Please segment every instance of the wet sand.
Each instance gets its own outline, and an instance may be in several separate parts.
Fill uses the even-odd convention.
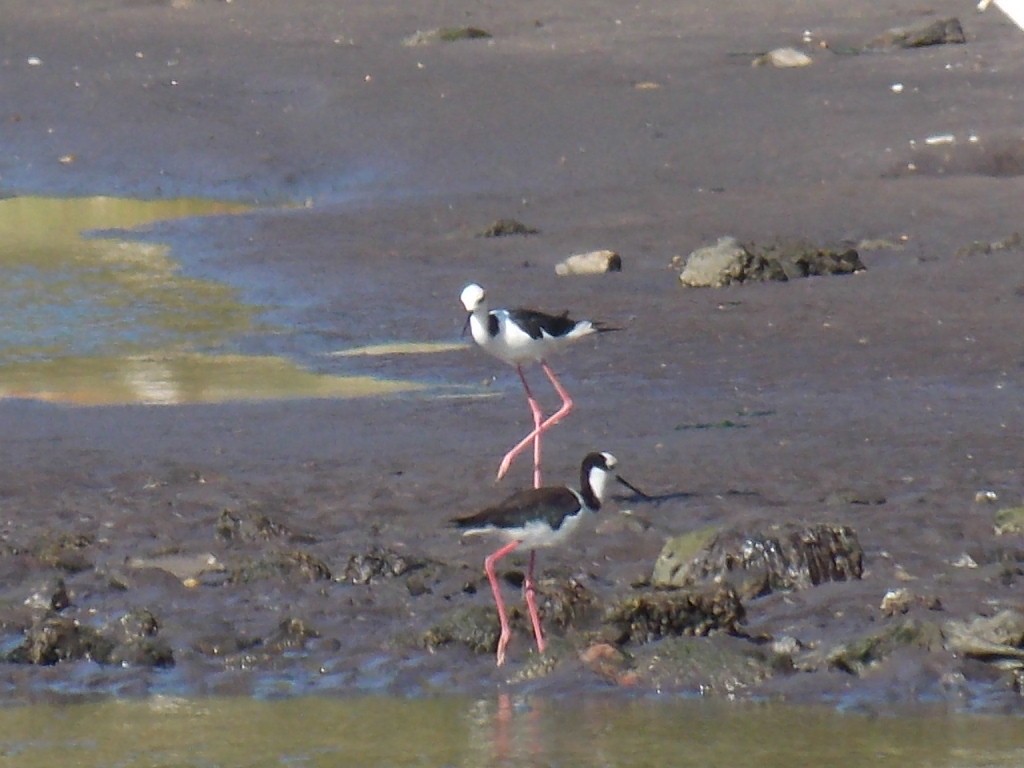
[[[190,271],[234,281],[250,301],[269,306],[283,333],[241,340],[246,351],[284,353],[321,370],[485,387],[495,398],[410,397],[209,406],[87,408],[2,401],[5,601],[17,606],[36,583],[62,575],[72,596],[67,616],[100,623],[144,605],[156,614],[177,666],[160,672],[80,665],[2,666],[4,696],[18,698],[44,691],[246,693],[475,691],[507,680],[488,657],[454,647],[427,653],[414,642],[439,614],[465,602],[488,604],[479,569],[486,545],[462,545],[442,523],[530,482],[526,463],[498,488],[492,481],[498,458],[530,423],[514,372],[470,349],[426,355],[338,358],[323,353],[379,342],[454,340],[461,327],[460,288],[478,280],[495,299],[600,318],[625,327],[554,362],[578,400],[575,413],[545,441],[547,480],[570,481],[584,452],[614,451],[631,481],[665,501],[612,503],[605,528],[586,532],[572,550],[542,553],[545,574],[579,577],[600,596],[616,595],[649,570],[666,536],[714,525],[832,521],[854,526],[866,551],[866,578],[748,604],[750,630],[827,645],[881,622],[877,606],[888,589],[907,584],[957,618],[1020,606],[1019,537],[993,537],[993,510],[1021,504],[1023,439],[1020,250],[958,256],[971,241],[999,241],[1020,229],[1024,166],[1018,143],[1024,36],[993,10],[977,17],[964,3],[933,2],[927,14],[962,17],[968,44],[854,56],[840,53],[893,26],[924,19],[924,8],[883,9],[872,3],[735,3],[712,12],[659,2],[639,9],[571,2],[482,9],[467,2],[415,10],[400,2],[341,9],[335,3],[39,2],[17,0],[4,9],[0,192],[213,196],[253,202],[309,202],[309,207],[162,228]],[[219,538],[222,511],[262,513],[301,535],[302,546],[341,576],[350,558],[383,547],[452,566],[428,592],[414,597],[403,585],[274,578],[189,588],[164,570],[128,570],[125,559],[208,553],[229,564],[285,544]],[[781,235],[832,244],[876,240],[898,246],[861,251],[868,271],[854,276],[712,290],[682,290],[671,259],[727,234],[763,243]],[[863,679],[835,673],[778,677],[749,692],[831,701],[945,700],[972,707],[991,674],[942,652],[909,652]],[[804,70],[750,68],[753,53],[799,41],[805,29],[831,44]],[[623,273],[595,278],[555,278],[553,265],[571,253],[608,247],[623,255]],[[318,633],[301,655],[249,653],[238,638],[270,639],[285,618],[298,618]],[[463,24],[486,28],[493,39],[420,47],[401,45],[415,30]],[[55,570],[38,545],[62,534],[86,536],[83,571]],[[570,663],[536,685],[573,691],[607,684]],[[473,234],[509,215],[541,230],[538,236],[481,240]],[[1013,708],[1016,694],[998,682],[981,703]],[[829,495],[849,491],[885,503],[829,505]],[[523,633],[509,649],[513,665],[529,655]],[[929,147],[925,138],[949,132],[958,143]],[[622,522],[627,506],[650,527]],[[985,490],[998,496],[997,506],[974,501]],[[955,567],[967,552],[979,568]]]

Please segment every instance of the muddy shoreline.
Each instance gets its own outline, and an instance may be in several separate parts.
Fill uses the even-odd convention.
[[[462,327],[458,293],[467,281],[481,282],[498,303],[516,302],[608,320],[626,328],[554,363],[577,398],[577,412],[547,442],[546,478],[567,482],[588,450],[614,451],[627,478],[662,500],[617,499],[569,550],[542,553],[540,569],[553,588],[575,580],[602,606],[628,595],[649,576],[666,537],[708,528],[762,529],[778,523],[851,525],[864,549],[864,578],[746,600],[745,633],[822,651],[909,619],[935,624],[1022,609],[1022,535],[994,535],[995,512],[1021,504],[1024,418],[1020,249],[961,251],[975,241],[998,242],[1020,229],[1021,127],[1012,99],[1024,69],[1024,35],[992,12],[975,17],[951,1],[899,12],[861,3],[736,5],[736,17],[656,3],[644,12],[561,3],[556,14],[532,4],[484,12],[470,4],[418,16],[399,2],[357,11],[327,3],[235,3],[31,2],[5,10],[0,193],[215,196],[309,207],[158,227],[146,235],[171,242],[187,271],[236,282],[248,300],[270,307],[278,333],[239,340],[239,348],[287,354],[314,368],[473,386],[494,397],[423,396],[202,406],[92,408],[0,401],[3,652],[10,654],[49,611],[78,626],[157,637],[175,664],[0,664],[0,695],[9,700],[75,695],[483,692],[505,684],[562,694],[622,684],[579,660],[600,612],[555,635],[554,667],[537,672],[526,631],[514,638],[506,668],[458,643],[427,649],[422,636],[451,611],[490,605],[481,566],[486,544],[464,545],[442,524],[530,482],[525,464],[496,488],[496,461],[530,422],[515,376],[472,348],[426,355],[340,358],[326,353],[384,341],[452,341]],[[936,642],[898,647],[856,674],[822,664],[816,671],[784,670],[734,686],[700,667],[657,667],[658,644],[623,647],[638,689],[777,697],[847,706],[940,701],[954,708],[1020,711],[1015,674]],[[681,289],[672,258],[727,234],[762,243],[780,236],[861,246],[864,273],[711,290]],[[799,41],[804,31],[843,47],[896,25],[961,14],[966,44],[856,56],[823,51],[802,71],[751,68],[745,54]],[[553,265],[571,253],[608,247],[622,254],[623,272],[594,278],[556,278]],[[450,25],[453,17],[492,32],[487,39],[411,48],[401,42],[418,29]],[[410,587],[411,572],[352,580],[380,552],[430,564]],[[494,219],[513,215],[541,232],[530,237],[476,238]],[[894,617],[879,609],[886,592],[903,586],[922,598]],[[725,651],[749,641],[721,634],[702,642]],[[935,149],[924,139],[949,132],[963,140]],[[143,609],[160,627],[146,635]]]

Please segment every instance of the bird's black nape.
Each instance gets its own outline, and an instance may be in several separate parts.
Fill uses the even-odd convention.
[[[470,327],[471,317],[472,319],[472,313],[468,313],[461,333],[461,337],[464,338],[466,335]]]
[[[599,452],[591,452],[585,456],[581,464],[581,479],[589,475],[590,470],[596,467],[608,470],[609,468],[604,454]]]

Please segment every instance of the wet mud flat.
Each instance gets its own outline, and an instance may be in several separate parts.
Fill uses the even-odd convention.
[[[798,73],[748,65],[753,53],[813,34],[853,45],[907,18],[867,3],[824,5],[812,17],[776,3],[743,10],[765,22],[743,26],[675,5],[597,18],[570,5],[537,23],[538,8],[506,9],[480,21],[494,36],[414,49],[401,42],[418,28],[449,23],[408,13],[331,15],[323,3],[297,3],[285,24],[272,7],[214,3],[94,5],[74,18],[50,2],[13,13],[8,82],[21,107],[0,128],[11,151],[0,178],[13,189],[167,191],[313,200],[309,208],[206,223],[189,234],[218,244],[194,270],[247,277],[244,287],[289,320],[272,344],[318,368],[480,387],[489,397],[420,396],[193,406],[80,408],[11,400],[0,403],[4,462],[0,467],[2,696],[16,701],[66,695],[386,693],[613,690],[806,700],[848,707],[931,701],[959,709],[1020,710],[1022,536],[999,515],[1021,505],[1024,420],[1019,226],[1021,175],[1011,92],[1024,66],[1024,38],[991,16],[965,18],[966,44],[867,55],[822,54]],[[625,329],[553,362],[577,399],[577,411],[546,440],[546,479],[571,482],[586,451],[609,449],[653,500],[616,498],[569,549],[540,553],[543,605],[552,651],[538,659],[520,614],[506,668],[493,667],[496,620],[481,566],[487,544],[462,544],[445,523],[530,482],[525,465],[495,487],[496,461],[530,424],[514,374],[473,350],[361,359],[316,354],[379,342],[454,340],[462,323],[458,292],[471,280],[485,285],[496,303],[520,303],[607,320]],[[865,269],[858,274],[701,290],[681,287],[677,257],[728,234],[760,243],[782,235],[858,247]],[[715,535],[773,553],[799,531],[850,529],[857,545],[825,551],[790,582],[744,573],[669,588],[653,577],[666,541],[683,536],[675,561],[699,557]],[[621,274],[558,279],[553,265],[569,254],[606,246],[622,254]],[[528,236],[477,238],[496,217],[515,216],[540,232]],[[54,40],[77,40],[84,26],[109,47],[34,49],[41,28]],[[85,95],[106,106],[75,125],[52,104],[77,104]],[[512,557],[504,568],[511,603],[526,561]],[[352,173],[365,161],[361,202],[351,205]],[[926,142],[949,133],[980,141]],[[178,151],[154,154],[156,136]]]
[[[504,669],[493,666],[498,624],[481,566],[488,544],[462,545],[446,520],[491,502],[503,489],[492,486],[495,429],[514,434],[527,423],[511,384],[500,398],[453,400],[413,398],[160,408],[142,407],[80,409],[10,402],[2,404],[9,448],[4,474],[4,695],[15,700],[71,694],[276,695],[371,692],[419,695],[440,692],[486,693],[495,686],[547,693],[618,690],[823,701],[846,707],[937,701],[962,709],[1019,710],[1019,619],[964,646],[955,628],[1020,607],[1020,534],[994,535],[997,502],[1016,492],[1016,420],[993,441],[991,405],[970,389],[934,392],[908,405],[906,388],[875,385],[870,409],[857,410],[860,392],[814,397],[759,389],[756,409],[700,387],[682,404],[675,395],[624,411],[615,393],[590,397],[588,446],[613,449],[654,501],[617,497],[569,549],[540,553],[541,604],[551,648],[543,659],[534,653],[525,613],[514,611],[515,634]],[[683,537],[675,564],[700,555],[712,532],[735,531],[736,546],[837,524],[853,529],[855,542],[820,550],[821,562],[841,564],[823,578],[769,583],[758,564],[725,576],[733,588],[707,583],[672,589],[651,582],[666,540]],[[577,442],[567,427],[551,434],[548,478],[571,478]],[[503,569],[507,600],[516,605],[525,559],[513,555]],[[482,363],[469,351],[449,354],[446,362],[470,375]],[[956,436],[936,446],[931,415],[940,409]],[[783,578],[808,565],[790,550]],[[528,483],[528,466],[515,479]]]

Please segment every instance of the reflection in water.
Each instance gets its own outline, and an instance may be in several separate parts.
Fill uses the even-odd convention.
[[[460,766],[579,766],[615,768],[629,766],[672,766],[708,768],[754,765],[760,768],[787,768],[810,765],[870,766],[874,768],[925,766],[932,768],[970,768],[1024,765],[1024,742],[1021,719],[956,715],[869,716],[838,713],[827,709],[654,698],[639,700],[597,697],[547,698],[498,694],[496,699],[471,703],[466,720],[470,726]]]
[[[0,397],[23,397],[87,405],[130,403],[160,404],[296,397],[358,397],[422,389],[415,382],[321,375],[306,371],[281,358],[216,354],[240,334],[253,332],[259,308],[243,304],[228,285],[183,276],[166,246],[107,237],[84,237],[82,232],[129,229],[160,220],[209,215],[231,215],[249,210],[243,205],[196,199],[146,201],[101,197],[61,199],[21,197],[0,200]]]
[[[57,765],[94,766],[420,766],[605,768],[644,766],[790,768],[809,765],[884,768],[927,766],[931,768],[999,768],[1024,765],[1020,718],[928,715],[871,717],[775,705],[745,705],[660,698],[629,700],[591,696],[550,698],[497,693],[495,700],[473,701],[461,697],[328,699],[302,698],[284,700],[156,698],[61,706],[38,705],[0,708],[0,765],[39,768]]]

